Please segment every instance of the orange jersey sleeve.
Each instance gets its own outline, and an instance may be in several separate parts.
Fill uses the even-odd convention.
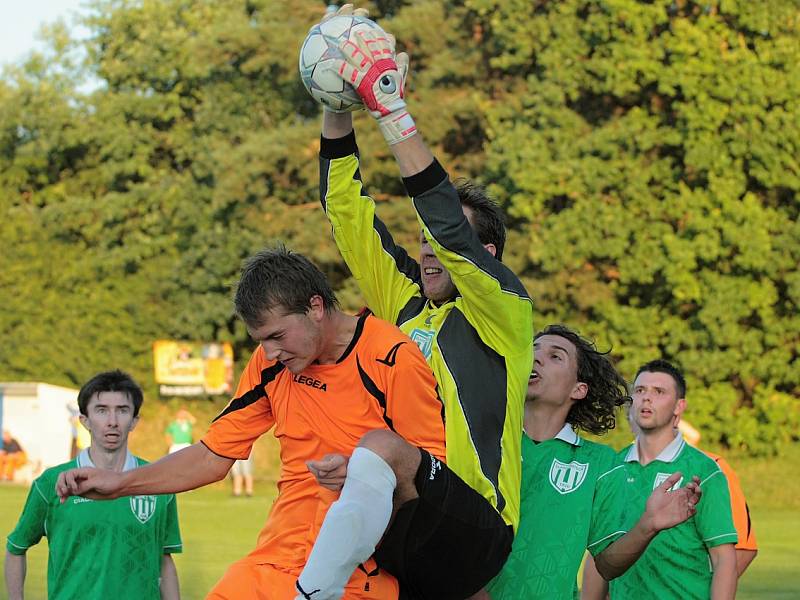
[[[369,321],[373,329],[370,334],[373,358],[358,366],[378,384],[378,391],[372,392],[384,410],[384,418],[391,429],[411,444],[422,448],[444,462],[446,455],[443,405],[438,395],[437,384],[430,367],[416,344],[396,327],[375,317],[371,317]],[[361,377],[369,392],[370,383]]]
[[[735,548],[745,550],[757,550],[757,544],[755,535],[750,518],[750,512],[737,474],[725,459],[712,453],[706,452],[719,466],[727,480],[731,500],[732,514],[734,523],[738,536],[738,542]]]
[[[215,418],[207,432],[201,440],[212,452],[221,456],[234,459],[246,459],[250,454],[254,442],[262,435],[271,429],[275,423],[270,402],[266,392],[266,386],[274,375],[275,365],[267,362],[259,346],[254,352],[240,378],[235,396],[219,416]]]

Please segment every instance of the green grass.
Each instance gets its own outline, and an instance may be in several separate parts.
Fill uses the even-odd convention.
[[[179,496],[179,512],[185,551],[176,560],[184,600],[202,599],[230,563],[244,556],[254,547],[257,535],[265,520],[275,492],[274,482],[262,481],[256,483],[256,495],[252,498],[231,498],[229,486],[222,483]],[[752,511],[760,548],[758,556],[740,582],[738,598],[745,600],[788,600],[800,597],[796,565],[800,563],[800,523],[793,509],[777,509],[763,510],[756,508]],[[47,544],[43,542],[28,552],[29,567],[26,585],[26,600],[45,600]],[[0,488],[0,528],[5,536],[13,527],[26,496],[27,489],[21,486],[5,485]],[[0,598],[6,598],[4,581]]]

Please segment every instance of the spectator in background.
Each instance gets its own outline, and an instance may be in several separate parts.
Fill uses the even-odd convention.
[[[47,587],[49,600],[98,599],[179,600],[179,584],[172,554],[182,550],[175,495],[141,495],[104,502],[95,502],[76,497],[60,503],[54,485],[60,472],[79,466],[96,466],[103,470],[120,473],[137,470],[147,463],[129,452],[128,437],[137,424],[143,397],[141,389],[129,375],[120,371],[110,371],[96,375],[81,388],[78,398],[81,421],[90,432],[91,444],[72,461],[48,469],[33,482],[25,506],[14,530],[7,538],[5,565],[5,583],[9,600],[22,600],[27,569],[27,551],[46,536],[48,549]]]
[[[253,452],[251,451],[250,455],[247,459],[237,460],[231,469],[232,480],[233,484],[233,495],[237,497],[241,496],[243,484],[245,495],[249,497],[253,495]]]
[[[2,437],[3,443],[0,452],[0,479],[8,481],[12,481],[16,470],[24,465],[27,461],[27,457],[18,441],[13,438],[9,430],[3,430]]]
[[[196,418],[184,406],[179,409],[174,420],[168,425],[165,432],[169,446],[169,454],[190,446],[193,442],[193,427],[196,422]]]

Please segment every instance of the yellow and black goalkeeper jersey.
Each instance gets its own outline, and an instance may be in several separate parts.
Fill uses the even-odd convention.
[[[440,262],[447,268],[459,292],[456,298],[437,307],[422,294],[420,265],[395,243],[382,222],[375,215],[375,203],[363,190],[354,133],[340,139],[321,141],[320,198],[330,221],[338,248],[360,287],[368,305],[377,316],[395,323],[418,344],[436,376],[445,410],[447,464],[456,474],[493,504],[508,524],[518,526],[521,467],[521,436],[524,399],[532,363],[532,302],[518,278],[484,248],[463,214],[459,198],[444,169],[436,161],[424,171],[404,181],[413,202],[422,228]]]

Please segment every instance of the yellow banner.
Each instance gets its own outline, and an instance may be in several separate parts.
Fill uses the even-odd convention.
[[[233,352],[230,343],[204,343],[158,340],[153,345],[155,380],[158,384],[162,395],[210,395],[231,394],[233,379]]]

